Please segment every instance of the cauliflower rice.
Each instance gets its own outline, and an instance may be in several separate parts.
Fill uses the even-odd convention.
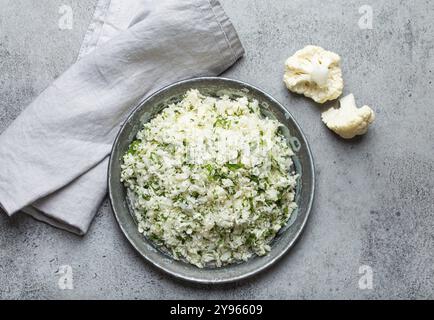
[[[297,175],[291,169],[293,152],[279,130],[281,125],[278,121],[262,117],[256,100],[250,101],[245,97],[232,100],[228,97],[216,98],[202,95],[198,90],[189,90],[181,102],[170,105],[144,126],[123,157],[121,180],[128,190],[128,195],[138,223],[138,230],[157,245],[167,249],[175,259],[183,259],[201,268],[210,265],[220,266],[249,259],[253,254],[264,255],[270,250],[269,243],[286,223],[296,206],[294,199]]]

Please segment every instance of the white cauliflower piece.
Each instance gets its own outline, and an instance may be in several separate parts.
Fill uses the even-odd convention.
[[[368,106],[364,106],[360,108],[357,108],[353,94],[350,94],[340,99],[340,108],[336,109],[332,107],[322,113],[322,120],[327,126],[330,129],[343,138],[348,139],[352,138],[357,135],[365,134],[369,125],[374,121],[375,117],[374,111]]]
[[[285,67],[284,82],[289,90],[299,94],[303,94],[307,97],[311,98],[318,103],[323,103],[327,101],[336,99],[342,94],[343,84],[342,73],[340,67],[340,56],[334,53],[317,46],[309,45],[298,51],[292,56],[287,59],[285,63]]]

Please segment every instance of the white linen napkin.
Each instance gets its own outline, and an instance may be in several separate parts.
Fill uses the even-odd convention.
[[[196,76],[220,74],[234,63],[243,55],[244,51],[234,28],[217,0],[100,0],[79,54],[79,60],[31,103],[0,137],[0,203],[7,214],[11,215],[21,210],[40,220],[78,234],[86,233],[97,210],[107,191],[106,181],[108,157],[112,144],[121,124],[135,105],[146,96],[162,87],[175,81]]]

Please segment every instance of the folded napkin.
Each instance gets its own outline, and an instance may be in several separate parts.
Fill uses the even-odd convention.
[[[85,234],[107,191],[106,182],[108,158],[112,144],[121,124],[135,105],[143,98],[162,87],[175,81],[200,75],[218,75],[232,65],[244,52],[235,30],[217,0],[100,0],[81,49],[78,61],[31,103],[0,137],[0,203],[7,214],[11,215],[21,210],[40,220],[78,234]]]

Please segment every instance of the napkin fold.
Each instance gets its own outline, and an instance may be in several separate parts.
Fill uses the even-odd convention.
[[[237,61],[245,53],[235,30],[218,1],[211,0],[100,0],[80,51],[79,60],[32,102],[0,137],[0,204],[9,216],[21,210],[54,226],[79,234],[86,233],[107,191],[106,181],[108,158],[112,144],[121,125],[136,104],[145,97],[164,86],[181,79],[204,75],[218,75]]]

